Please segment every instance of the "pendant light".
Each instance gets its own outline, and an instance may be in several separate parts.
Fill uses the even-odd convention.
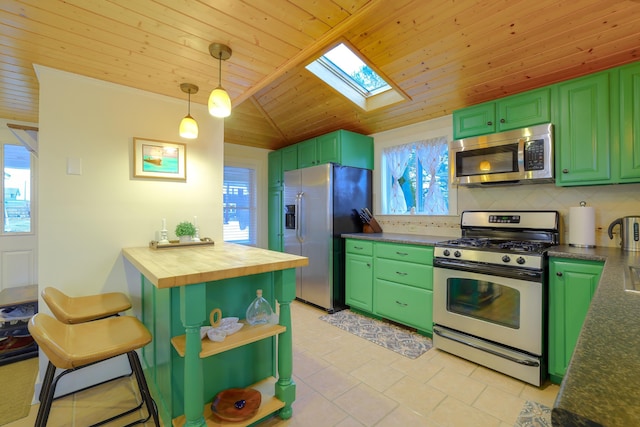
[[[215,58],[219,60],[219,82],[218,87],[213,90],[210,95],[208,101],[208,106],[209,112],[212,116],[221,118],[228,117],[231,113],[231,101],[229,95],[221,86],[221,64],[222,60],[226,60],[231,57],[232,51],[230,47],[226,45],[217,43],[212,43],[209,47],[210,54]]]
[[[182,83],[180,87],[182,91],[188,94],[188,114],[182,120],[180,124],[179,131],[180,136],[184,138],[190,139],[194,139],[198,137],[198,127],[197,123],[194,118],[190,114],[190,95],[198,92],[198,86],[190,83]]]

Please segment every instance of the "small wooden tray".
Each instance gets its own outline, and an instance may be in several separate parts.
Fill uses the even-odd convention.
[[[261,393],[257,390],[250,388],[231,388],[218,393],[211,404],[212,414],[216,417],[224,421],[233,422],[241,422],[253,417],[257,412],[261,403]]]
[[[162,244],[157,241],[153,240],[149,242],[149,247],[154,249],[173,248],[180,247],[197,246],[210,245],[214,245],[214,241],[209,238],[201,238],[201,242],[188,242],[182,243],[177,240],[172,240],[167,243]]]

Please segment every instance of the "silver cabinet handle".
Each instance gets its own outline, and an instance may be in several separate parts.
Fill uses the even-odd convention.
[[[405,276],[409,273],[396,271],[396,274],[401,276]]]
[[[407,303],[403,303],[399,301],[396,300],[395,302],[397,302],[395,303],[403,307],[409,306],[408,305]]]
[[[409,253],[401,252],[396,251],[396,254],[402,256],[407,256],[408,254]]]

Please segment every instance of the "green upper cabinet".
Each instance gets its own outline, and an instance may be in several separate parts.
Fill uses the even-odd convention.
[[[504,98],[496,102],[497,120],[497,131],[503,131],[521,128],[539,124],[551,122],[551,105],[550,88],[547,87],[534,90]]]
[[[297,163],[299,168],[304,168],[314,166],[318,164],[317,145],[317,138],[314,138],[301,142],[297,144],[298,149],[297,152]]]
[[[337,131],[304,141],[297,144],[298,150],[297,154],[298,168],[304,168],[331,162],[340,164],[346,166],[358,167],[368,169],[373,169],[373,139],[367,136],[344,130]]]
[[[282,150],[275,151],[268,152],[268,187],[279,187],[283,185],[283,178],[282,155]]]
[[[454,139],[460,139],[468,137],[486,134],[495,133],[495,102],[490,102],[469,107],[459,110],[453,111]]]
[[[555,85],[557,93],[557,114],[555,132],[556,160],[556,185],[583,185],[602,184],[611,182],[611,164],[610,93],[611,72],[602,72]]]
[[[298,169],[298,146],[296,144],[289,146],[285,147],[279,150],[282,154],[282,168],[283,172]]]
[[[591,301],[599,282],[603,267],[603,262],[557,258],[551,257],[549,262],[549,371],[552,381],[556,383],[560,382],[565,373],[572,355]]]
[[[620,68],[620,149],[621,153],[620,158],[620,182],[638,182],[640,179],[640,63],[636,63]]]
[[[551,122],[551,105],[550,88],[547,87],[503,98],[499,100],[476,105],[453,112],[454,140],[468,137],[505,131],[543,123]]]

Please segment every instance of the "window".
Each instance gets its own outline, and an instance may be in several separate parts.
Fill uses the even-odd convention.
[[[344,96],[364,110],[369,111],[404,100],[404,96],[396,90],[357,55],[354,51],[344,43],[340,43],[305,67],[307,69]]]
[[[448,151],[448,145],[446,137],[439,137],[385,148],[382,152],[382,161],[383,169],[381,189],[382,193],[382,209],[384,214],[406,214],[443,215],[449,214]]]
[[[256,229],[257,225],[256,214],[256,194],[255,169],[248,168],[225,166],[224,171],[223,198],[223,241],[251,245],[256,245]]]
[[[4,177],[2,182],[4,198],[4,207],[3,216],[4,224],[3,229],[4,233],[30,233],[32,229],[31,206],[31,193],[32,189],[31,174],[31,153],[24,147],[20,145],[16,145],[4,144],[2,153]]]

